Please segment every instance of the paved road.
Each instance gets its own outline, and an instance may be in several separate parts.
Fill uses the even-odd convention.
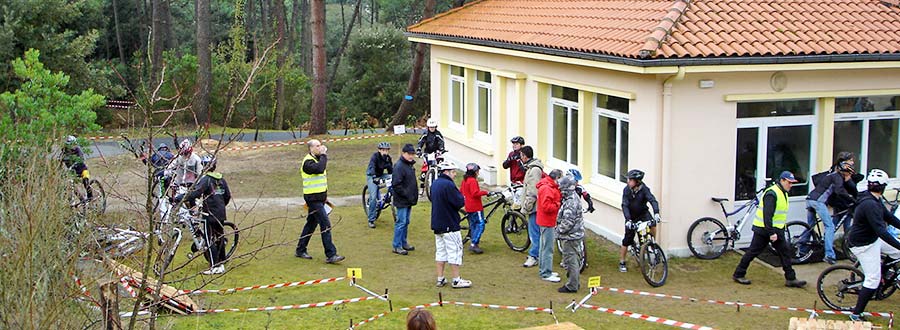
[[[92,153],[86,158],[93,158],[102,155],[106,157],[127,153],[127,151],[120,146],[118,141],[114,140],[97,141],[91,145]],[[283,132],[260,132],[257,142],[275,142],[296,140],[304,138],[308,136],[308,131],[298,131],[294,132],[287,131]],[[239,134],[226,134],[223,139],[221,134],[211,134],[211,139],[220,140],[229,140],[233,138],[237,141],[244,142],[254,142],[254,131],[249,131]],[[364,134],[373,134],[372,130],[359,131],[351,130],[347,131],[343,130],[329,130],[330,135],[338,136]],[[164,137],[156,143],[164,142],[171,145],[172,141],[171,137]],[[374,134],[384,133],[385,129],[374,129]],[[411,129],[407,132],[420,133],[422,130],[415,130]],[[133,141],[135,144],[139,144],[142,140],[138,139]]]

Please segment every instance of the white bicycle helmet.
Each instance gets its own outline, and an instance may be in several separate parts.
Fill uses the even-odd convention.
[[[454,170],[459,169],[457,165],[451,161],[445,160],[438,165],[438,169],[439,171],[450,170]]]
[[[876,185],[887,186],[889,177],[885,171],[878,169],[872,169],[869,173],[866,179],[867,179],[869,185]]]
[[[434,118],[429,118],[427,121],[426,125],[428,128],[435,127],[435,129],[438,125],[438,121]]]
[[[68,145],[74,144],[77,140],[75,136],[71,135],[68,135],[66,138],[66,139],[65,143]]]

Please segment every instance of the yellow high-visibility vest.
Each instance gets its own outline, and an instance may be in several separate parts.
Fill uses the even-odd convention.
[[[318,159],[308,153],[304,158],[301,164],[301,174],[303,181],[303,194],[306,195],[325,192],[327,191],[327,170],[320,174],[312,174],[306,173],[303,169],[303,165],[308,159],[318,163]]]
[[[766,189],[763,195],[764,195],[770,191],[774,191],[777,197],[775,212],[772,218],[772,225],[774,228],[783,229],[785,228],[789,206],[789,202],[786,193],[782,190],[778,184],[774,184]],[[764,205],[763,200],[760,200],[759,206],[756,212],[756,216],[752,225],[763,228],[765,227],[763,217],[764,217],[763,213]]]

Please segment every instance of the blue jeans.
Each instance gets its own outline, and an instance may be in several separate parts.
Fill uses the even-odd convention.
[[[816,222],[816,214],[821,218],[824,228],[824,240],[825,258],[836,259],[834,248],[835,225],[825,203],[814,200],[806,200],[806,204],[808,208],[812,208],[816,211],[808,211],[807,221],[810,226],[814,226]]]
[[[373,223],[376,219],[375,216],[376,212],[375,212],[377,205],[378,200],[380,197],[378,185],[375,184],[373,179],[376,177],[371,176],[367,176],[367,183],[369,199],[368,210],[368,221]],[[391,177],[390,175],[386,174],[379,177],[380,180],[384,180]]]
[[[469,221],[470,226],[471,238],[471,245],[478,245],[485,228],[485,223],[483,211],[482,211],[468,213],[467,217]]]
[[[536,213],[531,213],[528,217],[528,234],[531,244],[528,255],[537,259],[539,255],[540,243],[540,230],[536,222]]]
[[[540,232],[540,241],[539,264],[539,275],[543,278],[551,276],[552,271],[554,250],[553,249],[556,240],[554,227],[544,227],[542,226],[539,228]]]
[[[393,242],[393,246],[396,250],[396,248],[402,248],[408,246],[407,237],[408,227],[410,219],[411,207],[407,208],[397,208],[397,214],[394,231]]]

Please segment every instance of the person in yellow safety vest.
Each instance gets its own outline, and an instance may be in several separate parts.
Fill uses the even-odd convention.
[[[325,262],[331,264],[338,263],[346,258],[338,255],[336,248],[332,241],[331,225],[325,207],[327,199],[327,148],[319,141],[314,139],[307,142],[309,152],[303,159],[300,172],[303,180],[303,195],[308,208],[307,222],[303,228],[295,253],[296,257],[304,259],[313,259],[307,252],[307,247],[311,237],[317,225],[320,229],[321,235],[326,257]]]
[[[785,239],[785,228],[789,207],[788,194],[793,184],[798,182],[790,171],[785,171],[780,174],[778,182],[767,188],[757,210],[755,219],[753,223],[753,237],[749,249],[744,255],[733,274],[733,281],[743,285],[748,285],[752,282],[745,277],[750,263],[771,244],[779,255],[786,281],[785,286],[800,288],[806,285],[806,281],[798,280],[791,264],[792,253],[791,248]]]

